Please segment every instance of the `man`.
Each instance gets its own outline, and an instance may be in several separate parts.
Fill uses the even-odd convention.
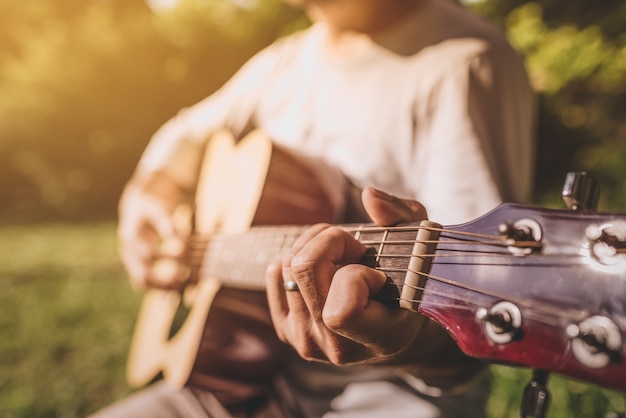
[[[522,64],[501,33],[457,4],[444,0],[292,0],[307,11],[314,23],[309,29],[280,40],[252,58],[221,90],[167,122],[154,136],[125,191],[120,207],[121,254],[135,286],[175,287],[177,278],[156,276],[151,268],[161,241],[169,241],[167,257],[183,254],[187,237],[174,227],[172,212],[195,191],[202,151],[214,132],[225,127],[239,139],[252,129],[262,130],[279,145],[340,169],[352,185],[364,189],[363,203],[371,218],[382,225],[425,217],[421,205],[380,191],[419,200],[437,222],[448,224],[471,220],[505,200],[524,200],[529,195],[533,155],[533,97]],[[464,356],[442,329],[422,317],[385,309],[370,300],[385,279],[381,273],[355,265],[363,247],[336,229],[321,224],[306,232],[282,262],[275,263],[268,273],[268,300],[278,337],[293,346],[285,358],[286,366],[269,381],[267,399],[242,407],[192,387],[177,392],[157,384],[107,412],[111,416],[181,416],[260,416],[325,417],[459,417],[483,417],[488,391],[484,364]],[[285,291],[283,282],[296,282],[300,291]],[[356,292],[354,297],[345,297],[348,291]]]

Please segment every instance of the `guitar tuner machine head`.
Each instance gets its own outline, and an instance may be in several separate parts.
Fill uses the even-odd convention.
[[[589,243],[590,254],[594,260],[605,266],[615,266],[620,265],[626,267],[626,223],[621,221],[616,221],[599,225],[594,224],[587,227],[585,233]]]
[[[520,336],[522,324],[522,315],[520,310],[514,303],[507,301],[500,301],[494,305],[488,310],[484,308],[479,309],[476,313],[476,318],[484,324],[485,333],[489,340],[497,344],[507,344]]]
[[[571,341],[571,348],[575,358],[582,364],[587,367],[596,369],[605,367],[612,363],[620,360],[620,353],[622,349],[623,342],[621,333],[617,325],[609,318],[605,316],[597,315],[585,319],[577,324],[571,324],[566,329],[566,335]]]
[[[531,252],[539,250],[542,247],[539,244],[542,238],[542,231],[538,222],[529,218],[524,218],[512,223],[503,223],[498,226],[498,231],[505,240],[509,250],[513,255],[522,256],[530,254]]]

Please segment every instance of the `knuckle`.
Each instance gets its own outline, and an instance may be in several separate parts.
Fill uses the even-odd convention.
[[[328,242],[333,243],[338,241],[342,241],[346,236],[347,232],[341,228],[337,226],[329,225],[325,230],[321,232],[320,236]]]
[[[331,224],[322,222],[323,223],[318,223],[313,225],[309,228],[309,232],[314,235],[316,235],[320,233],[323,233],[329,229],[335,227]]]
[[[324,233],[331,237],[339,238],[346,234],[346,233],[343,229],[339,227],[334,225],[330,225],[329,227],[325,229]]]
[[[335,331],[339,331],[346,328],[350,321],[350,317],[349,313],[342,309],[329,308],[325,308],[322,312],[322,319],[325,325],[331,330]]]
[[[312,259],[307,256],[302,254],[294,255],[289,264],[291,273],[295,278],[302,279],[309,279],[315,276],[315,273],[320,262],[319,260]]]
[[[309,227],[296,239],[294,243],[291,251],[298,251],[308,242],[313,238],[330,226],[330,224],[324,223],[319,223]]]
[[[328,248],[343,240],[345,237],[346,232],[339,227],[326,224],[319,224],[315,226],[321,230],[318,234],[308,242],[309,244],[292,252],[286,256],[285,262],[293,276],[304,280],[311,280],[319,274],[321,270],[329,261],[325,253],[320,251],[320,248]]]

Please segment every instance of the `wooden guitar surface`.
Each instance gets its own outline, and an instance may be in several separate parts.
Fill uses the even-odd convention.
[[[370,224],[339,225],[368,249],[362,263],[385,272],[390,281],[378,299],[392,306],[424,314],[446,329],[467,355],[491,361],[555,372],[626,393],[626,214],[577,212],[506,203],[477,219],[461,225],[442,226],[430,221],[383,227]],[[207,388],[226,404],[255,396],[279,364],[283,347],[274,336],[265,297],[264,271],[277,255],[290,248],[307,224],[334,221],[338,195],[328,184],[347,190],[342,183],[329,181],[329,166],[321,171],[316,163],[276,147],[257,133],[237,143],[225,135],[213,137],[208,149],[197,200],[197,221],[199,236],[209,238],[199,250],[201,265],[198,284],[186,290],[184,299],[191,309],[180,331],[172,338],[168,338],[180,296],[177,292],[151,291],[147,293],[130,353],[128,375],[130,383],[142,386],[161,372],[166,380],[178,387],[188,384]],[[350,216],[349,221],[363,221]]]
[[[128,359],[127,378],[131,385],[140,386],[148,383],[160,374],[173,386],[180,387],[189,384],[208,388],[225,402],[233,401],[254,395],[262,381],[269,375],[277,364],[283,346],[276,339],[271,323],[264,290],[264,277],[257,277],[225,286],[217,278],[200,276],[197,285],[185,289],[183,296],[179,291],[149,290],[145,296],[135,330]],[[235,233],[247,230],[252,225],[292,224],[302,225],[320,222],[331,222],[336,208],[328,190],[321,187],[315,163],[276,147],[262,133],[254,132],[237,143],[228,132],[220,132],[211,138],[206,151],[196,199],[196,229],[199,236],[208,237],[216,233]],[[173,337],[169,337],[176,312],[181,302],[190,309],[179,331]]]

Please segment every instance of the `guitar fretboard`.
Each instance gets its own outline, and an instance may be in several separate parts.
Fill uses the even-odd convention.
[[[306,230],[305,226],[258,226],[239,234],[219,234],[212,236],[207,240],[199,240],[202,244],[196,251],[201,256],[199,276],[216,278],[229,287],[242,288],[252,290],[265,290],[265,271],[273,260],[291,248],[296,240]],[[424,231],[424,227],[417,224],[405,226],[386,228],[369,225],[340,225],[368,249],[361,263],[385,272],[392,281],[399,287],[403,285],[413,257],[419,231]]]
[[[231,287],[242,288],[253,290],[265,290],[265,272],[272,261],[285,251],[292,247],[295,241],[306,228],[301,226],[279,226],[277,227],[255,227],[242,234],[228,234],[212,236],[206,244],[201,264],[200,277],[206,277],[217,278],[225,284]]]

